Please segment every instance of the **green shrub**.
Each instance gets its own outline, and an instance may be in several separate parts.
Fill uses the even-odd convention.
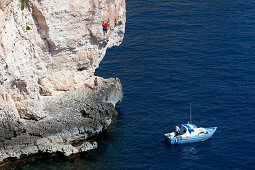
[[[28,26],[26,26],[26,30],[30,30],[32,29]]]
[[[21,10],[24,10],[25,5],[25,1],[24,3],[25,0],[21,0]]]

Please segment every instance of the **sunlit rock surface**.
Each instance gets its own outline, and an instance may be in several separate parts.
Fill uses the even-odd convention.
[[[121,100],[123,95],[121,85],[118,78],[107,79],[99,78],[99,88],[92,90],[95,70],[105,55],[107,48],[120,44],[124,36],[126,19],[125,0],[69,0],[65,1],[55,0],[26,0],[22,1],[12,0],[0,0],[0,160],[11,157],[18,157],[40,152],[46,152],[53,153],[59,151],[67,155],[96,148],[98,144],[86,142],[79,146],[73,145],[73,143],[87,138],[99,133],[111,123],[112,116],[117,114],[115,104]],[[103,21],[108,21],[111,27],[105,35],[102,26]],[[87,83],[92,87],[85,87],[83,83]]]

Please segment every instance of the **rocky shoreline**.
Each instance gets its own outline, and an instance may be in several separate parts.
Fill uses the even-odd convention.
[[[1,137],[4,137],[4,140],[0,141],[0,153],[1,161],[7,158],[19,158],[38,153],[55,153],[60,152],[67,156],[77,153],[87,151],[98,147],[96,141],[92,143],[85,140],[88,138],[98,134],[109,126],[113,117],[118,114],[115,108],[117,102],[121,101],[123,94],[121,85],[119,79],[115,78],[105,80],[100,78],[98,89],[94,90],[87,87],[80,87],[64,93],[65,94],[58,94],[48,100],[45,100],[46,110],[51,112],[50,115],[37,121],[33,120],[21,120],[15,123],[17,125],[5,126],[4,129],[9,133],[4,133],[0,134]],[[83,141],[79,145],[75,144],[79,141]],[[11,122],[10,120],[6,119],[5,122]]]

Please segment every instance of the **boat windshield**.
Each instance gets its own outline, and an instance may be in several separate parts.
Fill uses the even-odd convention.
[[[197,128],[197,126],[193,124],[192,123],[193,128]]]
[[[181,135],[185,134],[187,130],[186,129],[184,126],[181,126],[179,134]]]

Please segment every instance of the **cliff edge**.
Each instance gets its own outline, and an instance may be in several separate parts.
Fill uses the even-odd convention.
[[[110,124],[113,116],[117,114],[115,106],[122,98],[123,94],[121,85],[118,78],[105,79],[98,77],[98,89],[92,89],[83,85],[85,83],[93,86],[94,74],[95,70],[105,55],[107,48],[120,45],[124,36],[126,17],[125,0],[82,0],[76,1],[70,0],[66,1],[56,0],[0,0],[0,161],[9,158],[18,158],[35,153],[46,152],[50,153],[61,152],[66,155],[86,151],[97,147],[96,142],[91,143],[85,140],[100,132]],[[102,25],[104,21],[110,24],[108,32],[104,34]],[[77,145],[77,141],[85,141]]]

